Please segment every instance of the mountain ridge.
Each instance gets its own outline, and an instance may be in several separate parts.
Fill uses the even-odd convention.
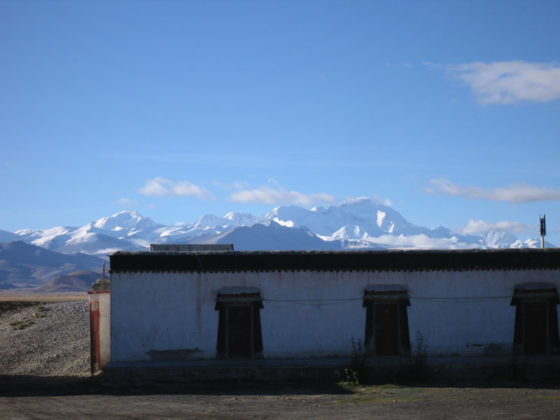
[[[339,204],[309,209],[297,206],[279,206],[262,216],[245,213],[230,212],[223,216],[205,214],[192,223],[183,222],[172,225],[166,225],[143,216],[136,210],[123,211],[98,219],[80,227],[60,226],[37,230],[22,229],[15,232],[0,231],[0,238],[16,239],[54,251],[70,254],[79,252],[104,257],[117,250],[139,250],[148,248],[150,243],[218,243],[228,237],[235,238],[234,246],[246,249],[269,249],[275,242],[278,249],[303,249],[302,240],[309,249],[375,249],[386,248],[419,249],[503,248],[510,247],[536,247],[539,242],[535,239],[521,241],[512,233],[491,231],[478,235],[465,235],[441,226],[432,228],[415,225],[407,220],[394,208],[368,198],[360,198],[345,201]],[[301,229],[305,229],[305,237]]]
[[[14,289],[21,288],[28,289],[42,286],[46,283],[55,278],[79,271],[86,271],[90,273],[97,273],[102,269],[103,260],[93,256],[79,253],[71,255],[56,252],[20,241],[0,243],[0,289]]]

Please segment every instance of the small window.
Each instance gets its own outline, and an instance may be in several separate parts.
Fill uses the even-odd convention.
[[[560,345],[559,341],[557,311],[556,306],[559,302],[556,286],[548,283],[524,283],[516,286],[511,304],[516,306],[513,352],[517,354],[545,354],[558,352]]]
[[[215,310],[219,310],[219,319],[217,343],[217,353],[219,358],[234,359],[247,359],[259,357],[263,350],[260,317],[260,311],[263,307],[259,290],[255,288],[228,288],[218,291]]]
[[[365,289],[363,305],[366,309],[365,346],[368,353],[373,355],[382,356],[408,354],[410,353],[410,347],[407,308],[410,304],[406,286],[397,285],[374,285],[369,286]]]

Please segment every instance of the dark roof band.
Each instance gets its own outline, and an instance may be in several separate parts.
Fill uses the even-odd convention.
[[[118,252],[110,255],[111,273],[132,272],[199,272],[280,271],[458,271],[481,270],[560,269],[560,248],[543,249],[458,250],[428,250],[346,251],[277,251],[197,252]]]

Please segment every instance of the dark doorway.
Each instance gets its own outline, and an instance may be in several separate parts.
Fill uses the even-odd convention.
[[[559,302],[557,290],[554,284],[534,282],[516,285],[512,299],[511,306],[516,305],[513,347],[514,354],[523,354],[532,355],[556,353],[560,352],[560,340],[558,326],[557,306]]]
[[[397,356],[410,354],[410,344],[407,308],[410,304],[407,286],[395,284],[378,284],[365,287],[363,305],[366,309],[365,338],[365,349],[368,355],[375,356]]]
[[[396,304],[374,304],[375,312],[375,354],[380,356],[389,355],[398,355],[399,351],[398,330],[399,332],[398,317],[398,308]]]
[[[524,326],[523,324],[525,340],[524,341],[524,353],[529,354],[542,354],[547,352],[547,302],[532,302],[524,304]]]
[[[228,359],[252,358],[252,350],[252,308],[249,304],[245,306],[229,306],[228,309],[227,334],[228,340]]]
[[[223,359],[245,359],[262,357],[263,346],[260,317],[260,311],[263,307],[259,289],[251,287],[221,288],[218,292],[215,309],[219,311],[219,316],[217,340],[217,357]]]

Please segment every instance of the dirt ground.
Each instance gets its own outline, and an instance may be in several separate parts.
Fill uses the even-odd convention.
[[[179,385],[137,384],[133,386],[108,387],[100,384],[98,378],[14,377],[0,377],[0,409],[4,418],[24,419],[45,418],[185,418],[332,418],[442,419],[457,418],[464,419],[497,418],[520,419],[560,419],[560,390],[553,386],[510,383],[491,387],[480,384],[476,386],[414,385],[379,385],[357,386],[341,383],[277,383],[217,382]]]
[[[0,375],[83,376],[89,376],[90,372],[89,351],[89,321],[88,302],[81,300],[42,300],[0,301]]]
[[[359,386],[344,383],[280,382],[274,383],[230,381],[189,383],[183,385],[154,383],[106,384],[100,378],[88,376],[89,339],[87,323],[87,303],[66,299],[35,299],[31,302],[0,303],[0,351],[3,356],[0,362],[0,418],[14,419],[103,418],[269,418],[277,419],[298,418],[350,418],[427,419],[470,418],[549,419],[560,418],[560,382],[542,383],[504,381],[491,383],[481,382],[392,384]]]

